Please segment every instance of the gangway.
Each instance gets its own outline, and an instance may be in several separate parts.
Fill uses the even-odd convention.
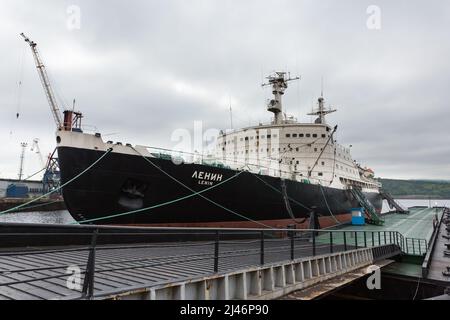
[[[397,202],[395,200],[390,193],[385,190],[380,190],[380,193],[384,200],[385,199],[387,201],[390,207],[391,208],[395,208],[397,213],[406,214],[410,213],[409,212],[408,210],[404,208]]]
[[[367,218],[367,223],[380,226],[384,224],[384,222],[381,218],[377,213],[375,208],[374,207],[363,193],[362,191],[357,188],[351,186],[350,190],[352,194],[358,202],[365,210],[368,220]]]

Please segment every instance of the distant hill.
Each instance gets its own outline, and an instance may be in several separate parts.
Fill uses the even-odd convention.
[[[405,180],[383,179],[378,179],[383,185],[383,189],[391,193],[394,197],[401,198],[425,198],[446,199],[450,199],[450,181],[422,180]]]

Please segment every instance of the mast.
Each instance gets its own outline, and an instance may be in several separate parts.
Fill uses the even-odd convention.
[[[44,65],[40,57],[39,53],[37,49],[37,44],[24,35],[24,33],[20,34],[29,45],[32,51],[38,73],[43,87],[54,118],[55,123],[58,129],[60,129],[64,126],[61,118],[61,114],[52,88],[50,83],[49,78]]]
[[[301,78],[299,77],[291,78],[290,75],[285,72],[276,72],[268,77],[268,83],[263,84],[262,87],[268,86],[272,86],[273,91],[274,99],[270,100],[267,107],[269,111],[274,113],[274,124],[283,124],[283,117],[282,96],[284,95],[285,91],[288,87],[288,82],[298,80]]]
[[[332,109],[325,109],[325,100],[323,96],[323,88],[322,90],[321,97],[318,98],[318,108],[314,111],[308,114],[309,115],[314,116],[314,115],[318,116],[318,117],[315,122],[317,124],[326,124],[325,117],[326,115],[337,111],[338,110]]]

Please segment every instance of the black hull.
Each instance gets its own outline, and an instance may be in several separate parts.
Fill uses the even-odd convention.
[[[307,226],[310,208],[314,207],[320,219],[321,226],[324,227],[337,222],[330,214],[330,210],[337,219],[343,222],[348,221],[350,209],[359,205],[348,190],[322,187],[323,193],[320,186],[286,180],[288,196],[302,204],[290,203],[295,220],[289,215],[281,193],[281,179],[265,176],[256,176],[245,171],[235,178],[217,187],[202,194],[220,205],[237,213],[236,215],[198,196],[193,197],[165,206],[132,214],[103,219],[107,216],[115,215],[153,206],[192,194],[192,192],[171,179],[140,156],[117,153],[110,153],[93,168],[62,190],[67,209],[78,222],[96,220],[93,224],[180,226],[235,226],[262,227],[253,221],[258,221],[278,227],[283,227],[294,224]],[[188,164],[176,165],[170,160],[151,158],[150,160],[166,172],[194,190],[199,192],[235,175],[237,171],[198,164]],[[65,183],[84,170],[101,156],[103,152],[85,149],[59,147],[58,152],[61,175],[61,183]],[[378,211],[381,211],[382,201],[380,193],[366,193],[366,195]],[[211,173],[208,179],[192,178],[195,172]],[[217,181],[211,181],[210,177],[215,177]],[[280,191],[270,188],[267,184]]]

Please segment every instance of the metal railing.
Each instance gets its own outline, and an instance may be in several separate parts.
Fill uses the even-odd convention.
[[[438,236],[439,238],[440,231],[442,224],[445,219],[450,216],[450,208],[445,207],[442,215],[439,221],[435,226],[434,224],[434,229],[431,237],[430,240],[424,260],[422,264],[422,277],[425,278],[428,276],[429,270],[431,265],[433,253],[434,253],[436,241],[438,241]]]
[[[0,252],[0,257],[19,258],[25,257],[23,267],[10,268],[0,260],[0,275],[7,278],[12,274],[27,275],[26,280],[16,280],[18,277],[10,277],[11,281],[4,280],[0,284],[0,295],[4,287],[68,277],[65,270],[76,262],[78,266],[82,266],[83,285],[79,299],[90,299],[95,297],[95,278],[102,274],[118,271],[143,270],[158,267],[170,268],[188,263],[192,266],[200,263],[199,274],[204,274],[209,265],[210,273],[215,273],[247,267],[341,252],[363,248],[395,247],[407,254],[422,254],[425,240],[405,238],[400,233],[393,231],[306,230],[288,229],[201,229],[167,228],[150,228],[145,232],[136,232],[133,228],[121,229],[121,232],[98,228],[93,228],[88,232],[36,233],[31,236],[67,238],[72,243],[77,243],[77,247],[51,247],[35,249],[13,249]],[[30,238],[30,233],[0,233],[0,237],[23,237],[25,241]],[[36,266],[36,261],[50,259],[45,255],[54,256],[62,256],[49,265],[48,261],[41,265]],[[39,276],[39,272],[50,271],[56,274]],[[26,263],[31,257],[35,261],[29,265]],[[67,257],[68,253],[72,258],[65,261],[63,256]]]

